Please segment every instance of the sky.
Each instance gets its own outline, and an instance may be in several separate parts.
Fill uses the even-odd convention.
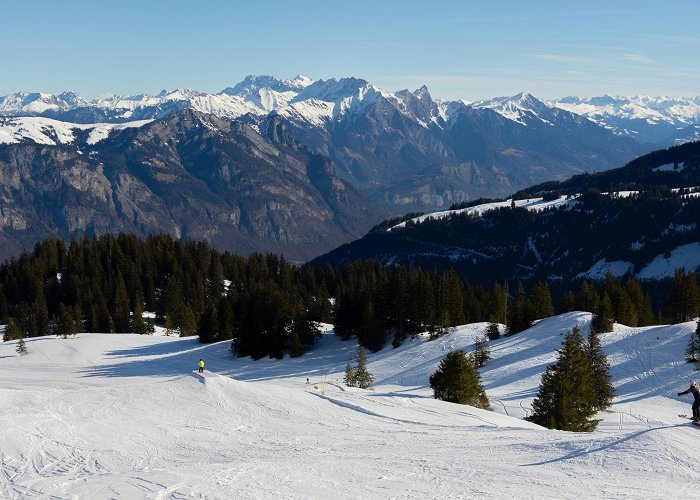
[[[156,93],[163,89],[189,88],[216,93],[252,74],[291,78],[300,73],[315,79],[351,76],[363,78],[388,91],[427,86],[434,98],[473,100],[527,91],[547,99],[569,95],[590,96],[607,94],[691,96],[700,95],[700,34],[697,29],[700,7],[698,0],[517,1],[335,0],[256,1],[218,0],[137,0],[101,1],[3,0],[0,36],[0,96],[19,91],[58,93],[70,89],[90,99],[106,93],[131,94]]]

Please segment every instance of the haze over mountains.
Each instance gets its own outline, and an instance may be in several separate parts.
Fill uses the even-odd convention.
[[[683,142],[699,134],[700,98],[566,98],[550,103],[527,93],[472,103],[434,100],[425,86],[413,91],[387,92],[358,77],[315,81],[302,75],[288,80],[264,76],[251,76],[217,94],[186,90],[164,91],[156,95],[114,96],[88,100],[68,91],[61,94],[17,93],[0,98],[0,165],[4,182],[0,188],[0,224],[6,257],[48,235],[74,236],[122,229],[144,235],[162,231],[179,237],[207,238],[219,247],[244,252],[253,250],[282,251],[292,259],[307,259],[357,237],[391,213],[444,209],[454,203],[482,197],[503,197],[534,184],[618,167],[661,144]]]

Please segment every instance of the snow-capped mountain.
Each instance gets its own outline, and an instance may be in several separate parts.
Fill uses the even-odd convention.
[[[527,93],[479,102],[434,100],[425,86],[413,91],[388,92],[360,78],[314,80],[300,75],[291,79],[279,79],[269,76],[249,76],[239,83],[216,94],[189,90],[163,91],[155,95],[109,96],[89,101],[68,93],[52,96],[45,94],[17,94],[0,98],[0,116],[40,116],[74,124],[129,123],[163,118],[186,108],[228,120],[241,120],[254,126],[273,113],[285,119],[293,135],[313,152],[329,157],[337,167],[339,176],[350,182],[372,200],[397,213],[413,210],[440,209],[462,200],[486,196],[504,196],[530,185],[587,171],[598,171],[621,166],[633,158],[652,149],[615,133],[615,129],[601,125],[583,116],[552,105]],[[4,131],[0,123],[0,133],[6,142],[30,140],[35,134],[18,134],[16,127]]]
[[[648,142],[666,145],[691,141],[693,136],[678,133],[688,126],[700,123],[700,97],[660,97],[640,96],[624,97],[607,95],[593,98],[567,97],[549,103],[550,105],[579,114],[613,130],[616,134],[632,136],[643,142]]]

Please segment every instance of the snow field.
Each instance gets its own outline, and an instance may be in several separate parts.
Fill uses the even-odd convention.
[[[29,354],[17,356],[14,341],[0,344],[0,368],[4,377],[0,389],[0,498],[454,498],[497,497],[572,498],[694,498],[700,452],[700,432],[677,414],[690,412],[690,397],[676,397],[694,375],[682,356],[695,323],[634,329],[619,325],[602,339],[618,396],[595,433],[581,434],[546,430],[523,420],[536,394],[542,371],[555,359],[563,334],[578,323],[586,333],[589,313],[569,313],[542,321],[526,332],[489,343],[493,359],[480,371],[493,412],[434,400],[427,380],[443,356],[453,348],[472,350],[475,337],[485,334],[486,323],[463,326],[433,342],[420,337],[368,356],[368,368],[375,377],[375,391],[347,388],[341,383],[344,369],[356,350],[355,342],[342,342],[329,331],[309,354],[294,359],[253,361],[231,357],[228,342],[204,346],[194,339],[128,335],[81,334],[72,339],[45,337],[26,340]],[[193,372],[200,357],[207,361],[204,378]]]

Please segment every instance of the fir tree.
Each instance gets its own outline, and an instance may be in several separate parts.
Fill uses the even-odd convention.
[[[593,370],[594,380],[594,407],[598,412],[607,409],[612,403],[614,395],[614,389],[611,383],[610,376],[610,367],[602,347],[599,336],[592,324],[591,326],[588,341],[588,356]],[[576,325],[575,329],[579,329]]]
[[[487,338],[482,336],[477,338],[474,345],[474,360],[477,368],[481,368],[485,365],[487,361],[491,359],[489,347]]]
[[[487,328],[486,332],[486,336],[487,336],[489,340],[496,340],[500,338],[501,337],[499,324],[495,323],[490,323]]]
[[[3,337],[3,341],[7,341],[11,340],[22,339],[24,335],[21,324],[15,319],[11,319],[6,326]]]
[[[344,383],[349,387],[356,387],[357,383],[356,382],[355,371],[353,367],[348,363],[346,366],[344,379]]]
[[[606,292],[598,302],[592,322],[592,327],[598,332],[612,332],[614,323],[613,318],[613,309],[612,304]]]
[[[698,320],[697,325],[695,332],[691,333],[686,352],[686,360],[689,362],[700,363],[700,320]]]
[[[529,301],[529,313],[531,319],[541,319],[553,316],[554,312],[550,289],[546,283],[539,281],[534,284]]]
[[[371,387],[374,381],[374,377],[369,372],[366,365],[366,356],[364,347],[360,345],[357,352],[356,357],[357,364],[354,371],[356,386],[363,389],[367,389]]]
[[[16,347],[16,351],[19,355],[23,355],[27,354],[27,348],[25,342],[23,338],[20,338],[18,342]]]
[[[665,312],[667,319],[673,323],[678,323],[688,321],[693,317],[697,317],[700,310],[700,292],[695,274],[691,272],[686,275],[685,271],[681,268],[676,271],[669,287],[668,298],[665,307]]]
[[[134,304],[134,308],[130,322],[130,332],[137,334],[154,334],[154,326],[143,318],[144,308],[143,296],[141,292],[137,292],[136,298]]]
[[[581,432],[594,430],[599,422],[591,419],[596,412],[595,406],[594,381],[595,377],[582,336],[578,330],[574,329],[566,335],[562,347],[559,351],[558,360],[547,368],[542,377],[537,397],[533,402],[533,412],[527,419],[538,424],[552,429],[556,429]]]
[[[429,383],[434,392],[434,397],[441,400],[461,404],[466,404],[480,408],[489,409],[489,403],[481,382],[479,373],[472,357],[467,355],[461,350],[455,350],[448,353],[441,361],[436,372],[430,376]]]

